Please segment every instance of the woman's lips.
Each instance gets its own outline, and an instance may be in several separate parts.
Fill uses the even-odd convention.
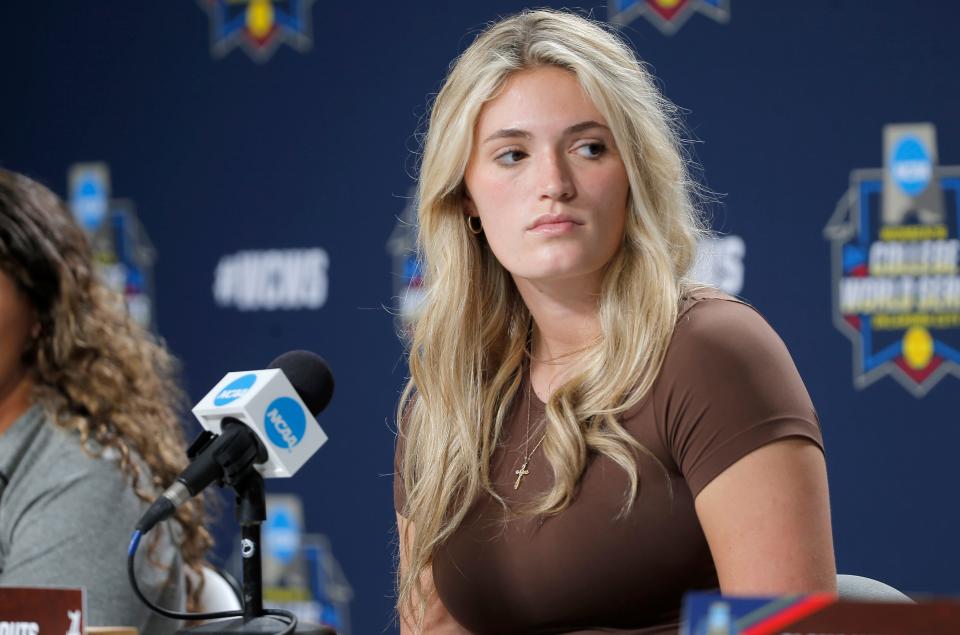
[[[557,221],[555,222],[549,222],[541,223],[533,227],[530,231],[535,233],[556,235],[572,231],[577,225],[577,223],[570,221]]]
[[[577,226],[581,224],[567,214],[543,214],[535,219],[528,229],[530,231],[539,233],[552,234],[564,233],[572,230]]]

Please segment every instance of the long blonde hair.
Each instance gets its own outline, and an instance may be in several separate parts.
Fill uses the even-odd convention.
[[[490,460],[511,404],[521,383],[532,318],[509,276],[486,245],[469,232],[464,221],[464,176],[478,114],[512,73],[538,66],[556,66],[572,72],[608,122],[628,174],[630,193],[623,244],[606,270],[598,305],[602,336],[580,356],[576,373],[547,402],[548,433],[542,445],[554,477],[554,486],[528,509],[531,514],[554,515],[570,504],[590,452],[608,456],[630,476],[622,512],[628,511],[638,491],[637,452],[646,452],[616,418],[637,404],[652,387],[670,340],[702,228],[694,201],[697,188],[690,176],[675,107],[660,94],[652,77],[622,39],[596,22],[565,11],[526,11],[500,21],[483,31],[453,65],[433,104],[418,181],[419,247],[426,292],[421,312],[413,325],[409,358],[410,378],[399,404],[402,482],[405,493],[404,515],[415,529],[403,555],[408,567],[399,582],[398,607],[421,620],[427,599],[420,579],[437,549],[459,526],[474,499],[484,491],[496,497],[491,485]]]

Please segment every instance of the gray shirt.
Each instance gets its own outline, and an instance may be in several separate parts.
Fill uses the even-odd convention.
[[[0,477],[0,586],[48,586],[81,587],[86,589],[87,625],[135,626],[145,635],[173,634],[181,624],[154,614],[137,599],[130,587],[126,570],[127,548],[136,523],[148,504],[138,498],[118,464],[118,453],[108,451],[98,458],[83,452],[78,433],[68,432],[50,423],[39,405],[33,406],[0,435],[0,470],[9,480],[5,488]],[[148,599],[166,608],[183,611],[185,600],[184,567],[169,526],[159,526],[143,539],[137,555],[136,569],[139,586]],[[159,541],[151,555],[151,538],[159,531]]]

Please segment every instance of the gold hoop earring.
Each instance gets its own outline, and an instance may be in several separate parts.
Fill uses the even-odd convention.
[[[481,219],[477,216],[471,216],[469,215],[466,217],[468,229],[472,234],[477,235],[481,234],[483,231]],[[476,221],[476,225],[474,225],[474,221]]]

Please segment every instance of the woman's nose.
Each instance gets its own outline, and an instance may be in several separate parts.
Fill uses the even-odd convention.
[[[563,157],[554,152],[542,154],[538,166],[539,190],[541,199],[561,200],[567,200],[574,197],[576,193],[569,167]]]

